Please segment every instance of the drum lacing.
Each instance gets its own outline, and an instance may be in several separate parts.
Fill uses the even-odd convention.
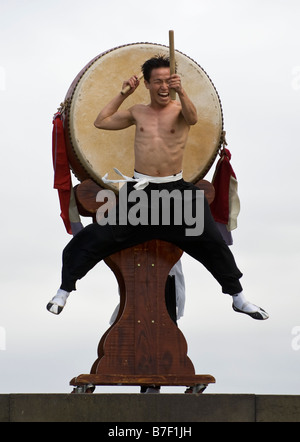
[[[62,114],[63,114],[68,106],[69,106],[70,102],[70,98],[67,99],[61,103],[60,102],[60,106],[61,107],[57,108],[57,111],[61,113]]]
[[[225,148],[228,144],[226,140],[226,131],[222,131],[221,137],[220,140],[220,148],[218,154],[219,152],[219,156],[222,156]]]

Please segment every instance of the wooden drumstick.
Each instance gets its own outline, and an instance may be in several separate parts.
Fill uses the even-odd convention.
[[[175,60],[175,55],[174,36],[174,32],[173,30],[169,30],[169,49],[170,69],[170,73],[171,75],[175,73],[176,69]],[[176,92],[174,89],[170,89],[170,94],[171,100],[176,100]]]
[[[124,87],[121,92],[122,95],[126,94],[131,88],[131,87],[132,86],[128,85]],[[138,76],[138,80],[140,81],[143,77],[143,73],[141,72]]]

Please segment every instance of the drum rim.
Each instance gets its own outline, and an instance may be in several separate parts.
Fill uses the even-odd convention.
[[[89,61],[79,72],[72,82],[66,94],[62,113],[64,125],[64,129],[66,141],[67,152],[71,169],[76,178],[81,182],[87,179],[91,179],[104,188],[104,185],[98,183],[98,177],[96,178],[81,160],[73,144],[72,136],[69,121],[72,102],[77,89],[84,75],[91,67],[96,62],[105,55],[122,48],[133,46],[149,45],[166,48],[168,49],[168,46],[159,43],[143,42],[136,42],[117,46],[107,50],[99,54]],[[212,86],[218,100],[221,120],[221,127],[219,139],[217,146],[208,160],[207,163],[201,172],[194,181],[190,181],[194,184],[205,177],[208,172],[211,168],[223,143],[224,117],[222,103],[218,92],[211,78],[202,66],[191,57],[177,49],[174,51],[190,60],[201,69],[206,76]],[[73,161],[77,164],[74,166]],[[109,187],[112,190],[116,191],[116,190]]]

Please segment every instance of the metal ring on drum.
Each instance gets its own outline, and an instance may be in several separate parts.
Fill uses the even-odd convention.
[[[121,170],[124,175],[132,176],[134,167],[134,143],[135,127],[130,127],[121,131],[106,131],[95,128],[94,121],[99,112],[120,90],[124,80],[140,72],[142,64],[148,59],[158,54],[168,54],[169,48],[163,45],[148,43],[135,43],[117,47],[99,55],[92,60],[81,70],[72,83],[65,97],[66,106],[64,118],[64,126],[66,143],[69,162],[76,177],[81,181],[90,178],[103,187],[108,187],[118,193],[118,185],[113,183],[108,185],[103,183],[102,178],[107,172],[110,179],[119,179],[112,168],[116,167]],[[187,181],[195,183],[204,177],[212,166],[222,142],[223,122],[222,106],[217,92],[211,80],[206,73],[196,62],[186,55],[176,50],[175,54],[178,73],[181,77],[183,86],[196,107],[198,114],[198,123],[191,127],[183,159],[183,178]],[[149,103],[149,94],[145,86],[141,85],[122,105],[128,108],[137,103]]]

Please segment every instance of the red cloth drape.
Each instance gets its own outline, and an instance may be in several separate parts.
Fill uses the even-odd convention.
[[[67,233],[72,234],[71,224],[69,217],[69,209],[71,193],[71,187],[72,187],[70,170],[67,156],[63,125],[62,116],[60,112],[57,112],[54,116],[53,121],[52,144],[52,151],[54,174],[54,188],[58,190],[61,212],[60,216],[62,217]]]
[[[229,221],[230,215],[230,199],[229,197],[231,180],[232,176],[236,180],[236,176],[234,172],[230,163],[231,155],[230,151],[224,147],[223,148],[220,153],[221,157],[217,163],[215,173],[212,180],[215,190],[215,197],[213,201],[210,206],[212,214],[216,222],[222,223],[227,225]]]

